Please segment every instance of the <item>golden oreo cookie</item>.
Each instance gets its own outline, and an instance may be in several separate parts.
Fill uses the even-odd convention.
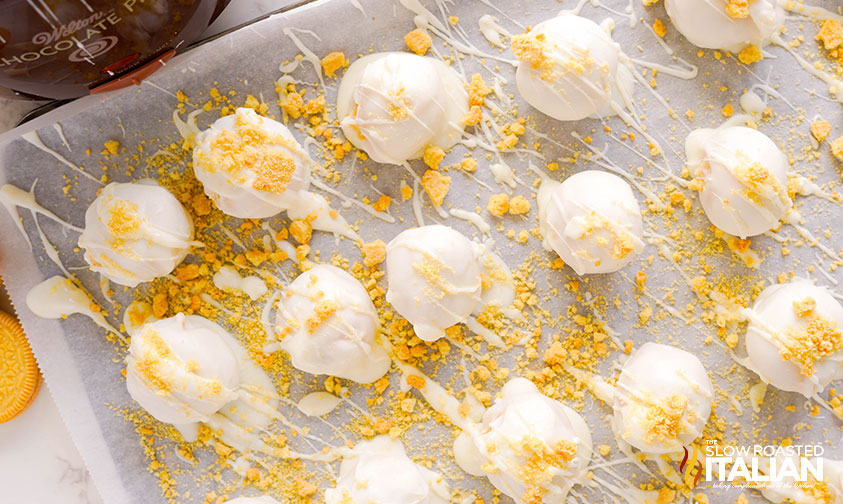
[[[12,316],[0,311],[0,424],[16,417],[28,407],[36,395],[40,385],[40,373],[27,339],[18,321]]]

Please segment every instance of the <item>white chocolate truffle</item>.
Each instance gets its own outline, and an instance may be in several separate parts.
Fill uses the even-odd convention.
[[[84,257],[93,270],[100,273],[113,282],[130,287],[169,274],[188,254],[193,238],[193,223],[185,209],[169,191],[151,181],[142,181],[137,183],[111,183],[105,186],[86,212],[85,218],[86,226],[78,241],[79,248],[85,249]]]
[[[279,302],[276,318],[278,337],[284,350],[289,353],[293,366],[308,373],[329,375],[364,383],[371,383],[386,374],[391,362],[387,352],[379,341],[379,321],[377,312],[365,288],[353,277],[343,270],[331,265],[318,265],[299,275],[285,290]]]
[[[792,202],[787,192],[787,179],[788,159],[769,137],[754,129],[741,126],[732,126],[713,129],[699,129],[692,132],[686,140],[685,148],[688,168],[701,184],[700,200],[706,214],[713,225],[727,233],[743,238],[759,235],[778,226],[780,220],[792,208]]]
[[[481,276],[480,259],[484,252],[484,247],[470,240],[454,229],[441,225],[430,225],[403,231],[386,245],[386,267],[388,283],[387,301],[393,305],[398,313],[412,324],[418,337],[426,341],[434,341],[444,336],[445,329],[466,320],[481,301]]]
[[[632,81],[626,68],[619,64],[620,48],[603,28],[590,20],[576,15],[563,13],[557,17],[539,23],[527,33],[513,37],[511,47],[519,62],[516,73],[516,83],[520,94],[531,106],[556,119],[564,121],[576,121],[590,116],[597,117],[613,115],[611,100],[623,104],[620,93],[631,93]]]
[[[356,147],[366,152],[374,161],[389,164],[401,164],[408,160],[420,157],[427,146],[437,146],[447,150],[461,138],[465,124],[464,118],[468,111],[468,97],[464,82],[456,72],[439,60],[407,53],[388,52],[369,55],[355,61],[345,73],[338,92],[337,111],[342,129],[347,139]]]
[[[799,279],[789,283],[769,286],[760,293],[752,309],[747,311],[750,321],[746,336],[747,366],[765,382],[781,390],[800,393],[808,398],[822,392],[831,382],[843,379],[843,308],[826,288],[817,286],[805,279]]]
[[[636,349],[624,364],[616,386],[613,403],[615,433],[619,439],[648,454],[675,453],[701,436],[711,411],[714,390],[710,379],[700,360],[691,353],[672,346],[649,342]]]
[[[196,136],[196,146],[193,152],[193,166],[196,177],[203,184],[205,192],[223,213],[240,218],[265,218],[273,216],[296,205],[298,197],[308,189],[312,161],[285,125],[271,119],[259,116],[252,109],[238,108],[234,114],[220,118]]]
[[[178,426],[207,421],[210,416],[220,410],[225,404],[237,399],[237,389],[240,383],[240,372],[239,359],[228,341],[229,335],[222,327],[200,316],[180,314],[173,317],[146,324],[139,329],[132,338],[127,358],[126,381],[129,393],[147,412],[160,421]]]
[[[413,462],[406,454],[402,443],[398,440],[382,435],[367,441],[362,441],[356,445],[349,455],[344,457],[340,469],[340,474],[335,488],[325,490],[325,500],[327,504],[364,503],[369,504],[445,504],[449,502],[450,493],[444,481],[440,475]]]
[[[281,504],[280,502],[273,498],[267,495],[256,497],[240,497],[229,500],[222,503],[223,504]]]
[[[731,2],[727,0],[665,0],[665,8],[674,26],[690,42],[699,47],[737,52],[751,45],[762,47],[770,42],[771,37],[784,26],[785,10],[774,0],[752,0],[742,8],[739,2]]]
[[[575,174],[561,183],[547,180],[542,183],[538,194],[540,228],[545,248],[554,250],[578,275],[615,272],[627,265],[644,249],[643,226],[640,208],[629,184],[619,177],[605,172],[588,170]]]
[[[550,504],[563,504],[572,485],[584,481],[592,453],[592,441],[589,429],[581,416],[570,408],[542,394],[532,382],[523,378],[514,378],[505,384],[498,399],[485,413],[476,433],[462,432],[454,445],[457,463],[471,475],[485,475],[496,488],[519,504],[539,502]]]

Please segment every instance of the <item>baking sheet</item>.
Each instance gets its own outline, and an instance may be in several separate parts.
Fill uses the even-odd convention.
[[[102,173],[96,154],[107,140],[118,139],[127,156],[135,156],[140,141],[148,141],[145,152],[181,140],[171,118],[180,89],[195,103],[201,103],[211,87],[262,97],[279,118],[274,82],[280,77],[279,64],[301,52],[282,29],[289,28],[317,56],[341,49],[352,60],[371,51],[404,50],[402,36],[414,27],[413,13],[397,2],[360,0],[362,9],[344,0],[321,0],[256,23],[194,49],[176,59],[140,87],[84,101],[69,114],[61,110],[39,119],[38,135],[47,146],[99,178]],[[110,503],[165,502],[132,423],[120,411],[139,409],[127,394],[121,373],[124,356],[91,321],[78,316],[59,321],[37,319],[25,306],[26,291],[41,280],[60,272],[46,256],[30,212],[20,211],[33,246],[31,250],[5,211],[0,218],[0,270],[56,402],[104,500]],[[584,278],[578,294],[564,287],[577,277],[569,270],[532,272],[541,308],[564,317],[570,304],[601,317],[621,340],[677,342],[700,357],[720,387],[743,403],[743,416],[736,416],[728,398],[718,397],[717,413],[730,420],[727,428],[746,426],[742,435],[729,437],[747,443],[760,442],[747,426],[763,421],[761,437],[773,441],[789,435],[803,443],[829,441],[830,452],[840,455],[840,422],[823,410],[809,417],[803,397],[771,390],[756,418],[742,389],[758,380],[752,373],[736,367],[717,343],[705,344],[706,336],[718,340],[711,326],[696,319],[691,325],[665,314],[656,301],[629,295],[632,276],[640,269],[646,273],[652,296],[681,310],[695,299],[670,261],[651,244],[637,261],[621,273]],[[737,110],[740,93],[756,84],[771,84],[784,98],[769,98],[773,119],[758,123],[794,160],[794,169],[833,190],[839,179],[838,168],[826,151],[817,163],[805,157],[810,119],[818,113],[839,129],[843,107],[829,98],[824,84],[804,71],[782,48],[770,47],[766,59],[747,68],[725,54],[718,59],[709,50],[702,57],[669,26],[665,42],[681,57],[700,67],[698,78],[688,81],[659,74],[655,90],[670,101],[675,117],[641,84],[634,91],[645,124],[664,146],[671,171],[681,173],[683,140],[690,128],[715,126],[723,120],[720,110],[728,102]],[[542,159],[531,154],[507,153],[503,156],[524,183],[513,189],[495,182],[483,153],[475,179],[451,170],[453,182],[445,208],[483,209],[490,195],[501,191],[533,197],[535,175],[527,165],[558,161],[562,168],[550,175],[557,180],[582,169],[600,169],[600,158],[582,155],[572,164],[566,146],[584,151],[571,133],[593,137],[592,145],[622,169],[642,172],[635,180],[658,193],[666,186],[662,173],[626,147],[609,139],[601,120],[560,123],[538,114],[518,98],[510,65],[469,56],[454,63],[468,75],[478,71],[491,83],[493,70],[509,81],[504,86],[532,127],[553,139],[553,143],[526,133],[526,144],[540,143]],[[100,188],[26,141],[3,136],[0,182],[34,189],[39,202],[74,225],[83,227],[85,209]],[[389,240],[401,230],[417,224],[409,202],[400,204],[400,181],[413,182],[404,168],[364,163],[349,155],[337,169],[344,174],[336,189],[351,197],[376,196],[378,191],[393,197],[394,225],[376,221],[356,207],[344,208],[336,197],[330,199],[349,221],[359,223],[362,240]],[[779,241],[768,235],[751,241],[764,260],[759,270],[751,270],[726,250],[703,257],[706,265],[748,286],[771,283],[782,272],[813,278],[835,290],[840,272],[826,272],[831,261],[817,247],[790,242],[791,253],[783,258]],[[421,3],[442,18],[455,14],[471,42],[484,52],[511,60],[511,55],[491,47],[476,30],[479,16],[492,13],[513,34],[576,4],[554,0],[492,3],[481,0]],[[665,64],[675,64],[649,29],[654,19],[668,20],[661,5],[646,10],[636,1],[631,5],[642,22],[632,29],[622,15],[628,2],[605,0],[608,9],[586,4],[581,14],[598,22],[612,16],[616,23],[614,37],[630,57]],[[412,457],[434,457],[433,467],[446,475],[454,488],[477,489],[487,499],[491,494],[486,480],[462,476],[445,448],[452,429],[432,421],[425,430],[410,429],[403,438]],[[507,219],[502,227],[486,213],[499,254],[516,270],[531,252],[544,261],[552,259],[533,235],[524,246],[505,237],[506,231],[537,228],[537,206],[532,197],[533,211],[526,220]],[[808,229],[834,250],[841,249],[840,205],[810,197],[797,199]],[[64,262],[104,306],[97,276],[87,272],[73,233],[40,216],[40,225]],[[200,454],[196,468],[172,453],[166,458],[182,492],[179,502],[201,502],[217,484],[195,478],[214,458],[212,453]],[[696,202],[690,215],[677,211],[676,222],[665,228],[663,218],[645,214],[646,227],[652,235],[674,234],[669,246],[682,242],[679,236],[701,228],[710,237],[709,227]],[[610,409],[586,394],[582,407],[596,443],[614,445],[608,424]],[[359,251],[349,243],[318,232],[311,245],[326,261],[335,249],[348,258],[359,259]],[[321,388],[322,380],[296,372],[288,395],[292,400]],[[443,381],[471,358],[454,349],[436,376]],[[811,38],[816,28],[799,18],[787,21],[792,34],[803,24],[807,40],[798,51],[816,52]],[[340,426],[355,413],[346,403],[326,418]],[[483,238],[471,224],[453,217],[443,221],[468,235]],[[321,423],[306,420],[284,406],[295,419],[337,443]],[[652,305],[655,315],[649,325],[637,326],[637,314],[642,305]],[[304,81],[317,81],[315,70],[304,62],[292,75]],[[442,220],[426,199],[423,211],[427,224]],[[109,181],[128,181],[141,177],[108,169]],[[370,392],[350,384],[351,399],[361,403]],[[737,493],[710,492],[714,502],[731,502]],[[616,136],[628,130],[618,118],[606,120]],[[215,112],[198,114],[199,127],[205,127],[219,115]],[[459,145],[449,155],[446,164],[461,160],[466,149]],[[599,363],[604,376],[611,376],[614,356]],[[524,351],[516,347],[498,360],[510,363]],[[328,103],[335,97],[337,80],[326,80]],[[785,225],[776,236],[798,239],[794,228]],[[688,273],[698,269],[699,257],[684,257]],[[70,148],[66,148],[51,120],[56,117]],[[641,472],[628,464],[617,469],[630,477]],[[559,328],[546,328],[539,351]],[[125,306],[133,293],[117,291],[116,298]],[[277,229],[287,221],[283,215],[270,220]],[[451,48],[435,40],[439,52],[450,55]],[[635,149],[646,154],[646,144],[639,138]],[[808,422],[813,428],[793,430],[798,422]],[[410,163],[417,174],[423,173],[422,162]],[[534,359],[528,367],[540,370],[541,359]],[[686,108],[696,112],[693,121],[684,116]],[[248,487],[240,493],[250,495],[263,493]],[[814,2],[832,9],[836,1]],[[499,385],[492,382],[486,388],[493,394]],[[764,501],[753,492],[749,502]]]

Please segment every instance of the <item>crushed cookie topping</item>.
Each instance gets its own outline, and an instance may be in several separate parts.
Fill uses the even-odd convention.
[[[169,346],[155,329],[147,327],[143,336],[149,345],[149,348],[136,363],[135,367],[139,374],[155,389],[162,392],[170,392],[173,386],[159,374],[159,366],[166,360],[173,360],[176,358]]]
[[[474,73],[471,78],[468,86],[469,104],[473,106],[481,106],[485,105],[485,99],[492,91],[486,84],[482,77],[479,73]]]
[[[725,10],[728,16],[734,19],[741,19],[749,17],[749,0],[728,0]]]
[[[255,189],[280,194],[285,191],[297,168],[295,161],[285,150],[290,148],[290,142],[281,135],[265,132],[259,125],[253,124],[238,113],[235,130],[222,130],[211,143],[210,152],[198,152],[196,162],[202,164],[203,168],[211,172],[221,171],[233,177],[240,183],[247,183],[250,172],[254,178],[251,186]]]
[[[648,441],[668,441],[677,439],[678,435],[684,431],[683,418],[686,414],[691,415],[692,413],[688,408],[688,398],[681,394],[676,393],[665,397],[662,401],[651,406],[648,411],[646,416],[645,425],[646,434]]]
[[[511,42],[511,48],[517,59],[529,63],[533,69],[541,70],[541,79],[547,81],[554,79],[558,74],[571,72],[577,75],[581,75],[592,68],[594,61],[588,51],[577,47],[570,48],[575,54],[558,59],[548,56],[547,51],[549,43],[543,33],[534,36],[529,33],[519,35],[513,36]]]
[[[793,302],[793,307],[795,314],[799,317],[804,317],[813,313],[816,307],[816,302],[812,297],[807,297]]]
[[[813,375],[816,363],[823,359],[843,350],[843,334],[834,322],[814,314],[811,319],[803,329],[791,328],[786,331],[786,337],[781,344],[780,354],[783,359],[793,362],[799,366],[801,374],[805,376]]]
[[[139,214],[139,209],[138,205],[129,201],[112,198],[107,202],[108,212],[107,228],[114,239],[120,239],[129,237],[138,231],[143,221]]]
[[[545,61],[546,57],[543,52],[543,46],[542,41],[545,37],[541,34],[534,36],[528,33],[513,36],[511,40],[511,49],[513,53],[518,60],[530,63],[532,67],[537,69],[541,67]]]
[[[323,300],[314,305],[314,315],[306,320],[305,324],[308,331],[311,334],[341,308],[339,304],[331,300]]]
[[[560,440],[552,446],[532,435],[528,435],[512,446],[514,452],[525,456],[526,462],[517,468],[517,472],[519,480],[542,493],[547,484],[559,470],[567,468],[569,464],[577,455],[578,448],[576,443],[566,440]]]
[[[786,186],[779,181],[765,166],[758,162],[752,162],[743,154],[739,152],[737,157],[738,162],[732,170],[733,176],[747,189],[746,196],[751,200],[757,202],[762,199],[772,200],[777,199],[780,201],[789,201]]]

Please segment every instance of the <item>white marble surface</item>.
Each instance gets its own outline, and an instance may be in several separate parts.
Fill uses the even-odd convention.
[[[2,502],[13,503],[98,504],[102,502],[75,447],[71,440],[49,393],[43,386],[30,407],[18,417],[0,425],[0,487],[3,493]]]
[[[0,502],[10,503],[55,504],[98,504],[102,502],[60,416],[47,387],[43,385],[31,406],[17,418],[0,425]],[[294,0],[234,0],[221,16],[209,29],[206,35],[213,35],[290,4]],[[23,115],[40,103],[0,98],[0,133],[10,130]],[[0,295],[0,308],[9,311],[9,304]]]

